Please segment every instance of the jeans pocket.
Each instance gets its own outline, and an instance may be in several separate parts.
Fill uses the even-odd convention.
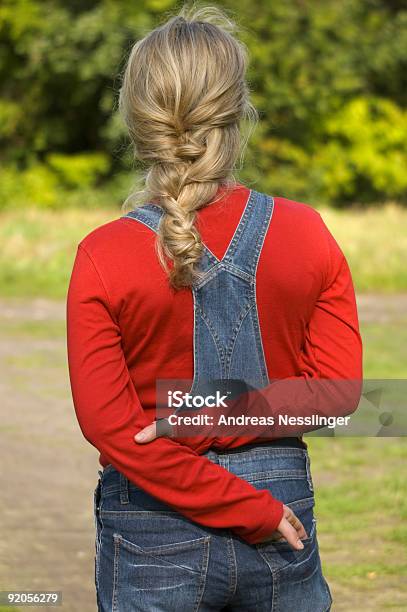
[[[175,610],[181,607],[188,610],[194,611],[198,610],[205,585],[209,555],[210,535],[191,540],[153,546],[141,546],[125,538],[118,532],[113,533],[114,549],[113,612],[124,612],[136,609],[134,602],[137,602],[137,610],[144,611],[149,611],[157,609]]]
[[[286,540],[274,541],[271,540],[261,543],[255,545],[259,553],[268,555],[277,555],[282,556],[281,565],[284,565],[288,563],[294,562],[296,558],[301,558],[314,541],[316,526],[316,519],[312,518],[311,528],[307,532],[307,537],[301,540],[303,544],[304,548],[300,550],[294,550],[290,544]]]
[[[273,599],[273,612],[285,612],[289,610],[300,610],[304,612],[327,612],[330,608],[332,601],[327,584],[322,572],[317,536],[316,519],[312,518],[312,525],[307,538],[302,540],[304,548],[299,551],[292,549],[287,542],[268,543],[259,551],[269,567],[273,575],[274,594]]]

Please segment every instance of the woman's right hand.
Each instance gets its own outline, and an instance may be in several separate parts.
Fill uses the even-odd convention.
[[[284,505],[284,514],[276,530],[271,535],[260,543],[271,542],[287,541],[293,549],[300,550],[304,548],[301,538],[305,538],[308,537],[304,527],[300,520],[288,506]]]

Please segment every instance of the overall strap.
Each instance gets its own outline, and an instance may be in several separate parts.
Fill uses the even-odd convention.
[[[254,278],[256,272],[257,264],[260,256],[263,244],[272,216],[274,208],[274,201],[272,196],[251,189],[249,196],[241,218],[222,261],[228,267],[235,267],[239,269]]]
[[[148,203],[144,205],[130,211],[125,214],[124,217],[128,217],[137,220],[141,222],[152,230],[156,233],[158,232],[159,228],[160,221],[163,214],[163,209],[155,204]]]
[[[122,216],[139,221],[148,227],[157,234],[159,229],[159,225],[164,212],[161,207],[151,203],[147,203],[147,204],[140,206],[135,209],[130,211]],[[203,245],[203,254],[199,265],[200,269],[206,271],[210,269],[219,262],[219,261],[206,245]]]

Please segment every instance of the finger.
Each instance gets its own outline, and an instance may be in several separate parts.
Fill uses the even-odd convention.
[[[284,538],[280,533],[279,531],[274,531],[268,539],[269,540],[275,542],[279,541],[284,540]]]
[[[296,528],[297,533],[297,537],[301,539],[304,539],[308,537],[308,535],[302,523],[300,521],[300,527],[298,528]]]
[[[153,440],[157,437],[156,434],[156,426],[155,422],[153,422],[135,435],[134,438],[137,443],[145,443],[149,442]]]
[[[306,538],[307,534],[303,525],[299,518],[294,514],[292,514],[288,519],[288,520],[293,527],[294,527],[297,532],[297,534],[298,538]]]
[[[289,520],[285,520],[280,524],[279,529],[280,533],[284,536],[288,543],[296,550],[300,550],[304,548],[304,546],[300,539],[299,539],[297,531],[294,528],[288,521]]]

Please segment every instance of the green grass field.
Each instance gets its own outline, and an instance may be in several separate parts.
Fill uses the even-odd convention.
[[[78,242],[92,229],[121,215],[119,208],[115,209],[92,210],[72,208],[62,211],[48,211],[27,208],[14,211],[3,211],[0,216],[0,239],[2,246],[0,257],[0,291],[2,295],[32,296],[39,295],[57,298],[64,297]],[[389,203],[380,207],[367,210],[348,210],[320,209],[323,218],[340,245],[349,262],[357,291],[373,291],[378,292],[407,291],[407,269],[405,265],[407,254],[407,209]]]

